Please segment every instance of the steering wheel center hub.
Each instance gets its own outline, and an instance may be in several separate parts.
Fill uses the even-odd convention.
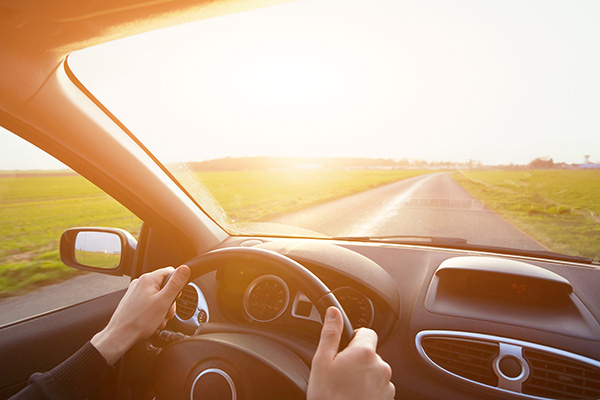
[[[190,397],[193,400],[236,400],[236,394],[235,385],[231,377],[224,371],[218,368],[210,368],[202,371],[196,376],[192,385]]]

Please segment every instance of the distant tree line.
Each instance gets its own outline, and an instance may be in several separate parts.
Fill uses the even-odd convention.
[[[580,167],[580,164],[569,164],[562,162],[554,162],[553,158],[547,157],[538,157],[531,161],[527,166],[528,168],[533,169],[569,169],[576,168]]]
[[[494,165],[485,165],[475,159],[467,162],[433,161],[402,159],[398,160],[386,158],[336,157],[327,158],[291,157],[280,157],[256,156],[254,157],[228,157],[203,161],[187,162],[186,165],[193,171],[242,171],[306,169],[322,169],[331,170],[354,169],[469,169],[492,168],[515,169],[561,169],[576,168],[578,164],[555,163],[553,159],[548,157],[539,157],[526,164]]]
[[[528,165],[530,168],[537,169],[551,169],[555,167],[555,164],[552,158],[546,157],[540,157],[531,161]]]
[[[187,166],[194,171],[225,171],[258,170],[316,169],[328,169],[332,170],[349,169],[414,169],[421,168],[444,169],[481,167],[481,162],[472,160],[467,163],[460,163],[445,161],[433,161],[401,159],[397,160],[386,158],[334,157],[336,158],[282,157],[255,156],[257,157],[228,157],[197,162],[186,162]]]

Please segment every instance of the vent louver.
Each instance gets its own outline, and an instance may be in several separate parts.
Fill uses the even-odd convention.
[[[493,373],[492,363],[494,359],[498,354],[498,345],[483,342],[443,337],[428,337],[423,339],[422,344],[424,351],[431,360],[443,369],[470,380],[493,386],[497,385],[498,380],[497,376]]]
[[[497,392],[510,393],[525,399],[549,400],[584,399],[600,399],[600,361],[580,355],[543,345],[507,338],[469,332],[434,330],[419,332],[416,337],[417,350],[426,362],[438,370],[451,375],[456,379]]]
[[[182,291],[180,296],[176,302],[176,313],[179,318],[184,321],[192,318],[198,305],[198,293],[192,285],[188,284]]]
[[[530,366],[531,371],[529,379],[523,384],[523,393],[535,396],[557,399],[600,399],[600,369],[568,358],[549,354],[545,352],[529,349],[524,349],[524,356]]]

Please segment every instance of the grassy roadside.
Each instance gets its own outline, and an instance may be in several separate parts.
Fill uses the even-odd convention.
[[[528,170],[524,171],[504,170],[482,170],[455,172],[452,177],[471,194],[483,202],[489,208],[500,214],[553,251],[600,260],[600,171],[586,170]]]
[[[64,230],[76,226],[106,226],[122,228],[137,236],[142,222],[119,204],[82,177],[51,172],[46,174],[37,173],[24,177],[0,177],[0,284],[0,298],[22,293],[37,287],[66,279],[81,272],[65,266],[60,260],[58,248],[60,236]],[[196,178],[211,192],[227,213],[228,219],[238,222],[263,221],[337,198],[432,171],[373,170],[357,171],[312,171],[268,171],[204,172],[196,174]]]
[[[83,178],[75,175],[58,176],[52,172],[45,175],[40,173],[28,177],[0,178],[0,267],[0,298],[31,290],[33,288],[64,280],[83,272],[67,267],[61,262],[58,247],[62,231],[75,226],[118,226],[128,230],[137,236],[142,222],[126,209]]]

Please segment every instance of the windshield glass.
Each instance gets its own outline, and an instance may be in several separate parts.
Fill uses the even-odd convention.
[[[161,30],[101,45],[72,54],[67,62],[79,80],[167,166],[210,216],[232,234],[290,235],[323,237],[394,236],[397,241],[425,240],[417,237],[461,238],[469,244],[555,252],[597,259],[600,253],[600,121],[597,116],[600,105],[600,54],[596,48],[600,30],[600,3],[596,1],[331,1],[318,0],[288,3]]]

